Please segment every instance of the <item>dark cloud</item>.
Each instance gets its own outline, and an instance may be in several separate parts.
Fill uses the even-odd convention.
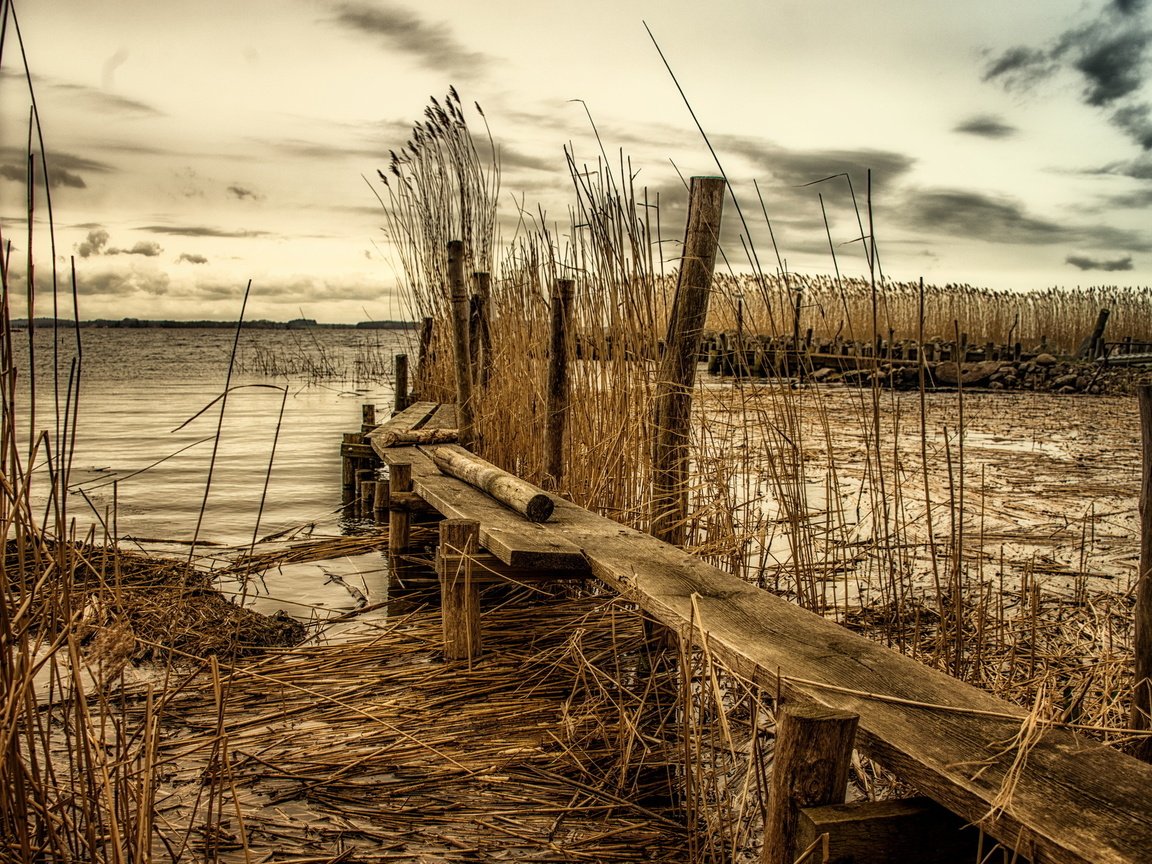
[[[107,244],[109,237],[109,233],[100,227],[89,231],[86,241],[79,244],[77,251],[81,258],[87,258],[95,255],[99,255]]]
[[[34,181],[37,187],[43,187],[44,174],[43,167],[45,161],[48,168],[49,185],[53,189],[64,187],[82,189],[87,188],[87,184],[80,172],[109,173],[114,170],[109,164],[67,153],[50,151],[46,160],[42,160],[39,154],[35,154],[35,174]],[[25,149],[16,147],[0,147],[0,177],[13,182],[26,183],[28,170],[28,155]]]
[[[142,226],[139,230],[159,234],[178,236],[195,237],[230,238],[250,238],[262,236],[268,236],[269,232],[263,231],[237,230],[230,230],[201,226],[170,226],[150,225]]]
[[[1112,196],[1107,199],[1109,204],[1116,207],[1137,209],[1152,208],[1152,186],[1132,192],[1119,195]]]
[[[341,26],[359,33],[380,39],[389,52],[402,52],[414,56],[426,67],[436,70],[450,70],[453,74],[476,78],[491,61],[486,55],[469,50],[457,40],[446,24],[426,21],[407,8],[395,5],[360,2],[345,2],[336,5],[333,21]]]
[[[1133,269],[1133,263],[1131,255],[1120,258],[1109,260],[1101,260],[1079,255],[1070,255],[1065,259],[1067,263],[1083,271],[1091,270],[1110,271],[1129,271]]]
[[[104,254],[109,255],[138,255],[146,257],[158,257],[163,251],[159,243],[156,242],[140,241],[130,248],[120,248],[110,247],[105,250]]]
[[[177,258],[177,263],[205,264],[209,261],[205,256],[197,254],[183,253]]]
[[[86,296],[99,296],[123,298],[139,295],[160,296],[167,293],[170,282],[169,276],[162,271],[142,271],[133,269],[127,271],[117,270],[77,273],[77,289],[79,294]]]
[[[1000,118],[993,115],[977,115],[963,121],[954,127],[953,131],[964,134],[972,135],[989,139],[1005,139],[1013,136],[1018,132],[1017,128],[1004,122]]]
[[[998,81],[1008,88],[1026,88],[1064,68],[1074,72],[1085,82],[1081,98],[1091,107],[1111,109],[1109,120],[1146,150],[1152,150],[1152,124],[1149,120],[1150,105],[1135,100],[1146,79],[1152,42],[1152,28],[1136,17],[1146,4],[1146,0],[1111,0],[1091,24],[1066,31],[1046,47],[1015,46],[988,63],[983,78],[987,81]]]
[[[87,188],[85,181],[78,175],[61,168],[54,169],[49,168],[49,184],[51,188],[67,187],[81,189]],[[28,170],[26,166],[3,164],[0,168],[0,177],[13,182],[26,183]],[[34,182],[37,187],[42,188],[44,184],[44,173],[38,165],[35,169]]]
[[[231,195],[240,200],[250,199],[257,200],[263,198],[255,192],[245,187],[238,185],[232,185],[227,188],[227,192]]]
[[[902,206],[893,210],[892,215],[896,220],[915,230],[994,243],[1029,245],[1077,244],[1116,248],[1126,251],[1147,251],[1152,249],[1152,239],[1144,235],[1105,225],[1069,225],[1029,214],[1019,202],[1009,198],[962,190],[937,189],[916,191]]]

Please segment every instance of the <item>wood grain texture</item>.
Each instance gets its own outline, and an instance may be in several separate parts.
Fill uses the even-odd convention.
[[[539,523],[547,521],[555,507],[550,497],[540,489],[459,447],[436,447],[431,450],[433,462],[443,473],[461,480],[483,491],[498,501],[532,522]]]

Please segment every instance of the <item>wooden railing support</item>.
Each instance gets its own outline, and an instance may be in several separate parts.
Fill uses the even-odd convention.
[[[405,570],[400,557],[410,549],[410,512],[406,509],[389,504],[389,532],[388,539],[390,572],[389,587],[403,587],[401,576]],[[413,486],[411,464],[395,462],[389,466],[389,474],[390,498],[396,493],[412,492]]]
[[[1142,437],[1142,481],[1139,506],[1141,528],[1139,570],[1135,593],[1134,620],[1134,682],[1129,727],[1142,732],[1152,731],[1152,385],[1141,385],[1138,390],[1138,399]],[[1152,737],[1144,735],[1137,738],[1132,747],[1132,754],[1143,761],[1152,763]]]
[[[396,354],[394,358],[394,396],[393,415],[398,414],[407,408],[409,403],[409,369],[408,358],[406,354]]]

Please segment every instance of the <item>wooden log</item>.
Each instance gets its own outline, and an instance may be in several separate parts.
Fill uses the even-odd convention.
[[[401,446],[432,445],[456,443],[458,439],[458,429],[435,429],[397,430],[382,428],[374,435],[373,440],[375,447],[384,448]]]
[[[473,442],[472,374],[468,336],[469,330],[470,307],[464,279],[464,250],[462,241],[449,241],[448,246],[448,259],[449,281],[453,326],[454,364],[456,388],[456,400],[461,444],[469,448]]]
[[[1142,385],[1137,389],[1142,438],[1142,479],[1139,507],[1141,528],[1139,570],[1135,593],[1136,599],[1134,610],[1134,683],[1129,725],[1132,729],[1146,732],[1152,729],[1152,385]],[[1132,747],[1132,754],[1143,761],[1152,763],[1152,737],[1146,735],[1136,739]]]
[[[551,325],[545,438],[546,474],[556,489],[560,486],[564,471],[563,452],[566,424],[569,407],[569,386],[567,370],[568,353],[567,349],[574,284],[573,280],[557,279],[551,301]]]
[[[857,715],[813,704],[785,706],[778,716],[776,743],[766,820],[762,864],[793,864],[798,851],[797,840],[800,807],[844,803],[854,738],[858,720]]]
[[[688,436],[690,427],[691,399],[717,249],[726,183],[723,177],[693,177],[691,181],[689,207],[680,271],[666,341],[666,349],[657,380],[654,417],[655,435],[651,534],[675,545],[682,545],[686,537]]]
[[[514,510],[532,522],[545,522],[553,514],[554,502],[543,490],[506,472],[494,465],[460,448],[438,447],[432,453],[433,461],[443,473],[461,480],[485,492],[498,501]]]
[[[446,519],[440,523],[440,543],[436,558],[436,569],[441,589],[441,608],[444,645],[444,654],[447,659],[473,659],[481,654],[480,606],[479,585],[473,578],[473,556],[478,550],[480,526],[478,520]]]
[[[408,363],[408,358],[406,354],[396,354],[394,358],[394,383],[395,381],[393,415],[399,415],[408,405],[409,400]]]
[[[822,835],[828,834],[828,864],[888,864],[895,861],[923,864],[971,864],[983,860],[1001,860],[980,858],[980,831],[926,797],[890,801],[865,801],[800,809],[796,842],[798,852],[818,844]],[[818,854],[810,861],[821,861]]]

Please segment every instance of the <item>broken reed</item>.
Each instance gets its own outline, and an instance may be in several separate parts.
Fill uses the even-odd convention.
[[[964,453],[964,394],[911,400],[876,390],[838,391],[777,381],[736,381],[715,389],[705,381],[697,388],[687,544],[708,560],[955,675],[1029,707],[1044,693],[1040,709],[1096,729],[1123,728],[1129,631],[1123,603],[1107,592],[1069,597],[1038,580],[1034,554],[1002,559],[993,580],[985,570],[989,551],[981,533],[965,528],[987,503]],[[523,212],[520,230],[488,277],[491,374],[473,393],[478,452],[503,468],[537,483],[546,483],[545,425],[550,307],[557,279],[575,280],[569,345],[571,402],[562,495],[635,527],[648,527],[654,380],[675,279],[662,262],[659,208],[630,182],[636,174],[626,159],[582,164],[568,154],[575,199],[564,229]],[[734,330],[739,307],[747,333],[792,334],[798,293],[801,333],[812,327],[815,338],[958,337],[965,327],[971,340],[1077,347],[1103,305],[1113,310],[1112,333],[1152,338],[1152,302],[1136,290],[1106,288],[1014,294],[957,286],[932,286],[799,276],[755,278],[728,273],[714,279],[709,327]],[[412,173],[406,160],[393,159],[387,215],[394,238],[417,237],[420,251],[401,251],[412,313],[434,318],[430,350],[416,387],[422,399],[453,401],[452,358],[441,258],[462,229],[450,219],[428,217],[445,195],[422,200],[425,177],[482,177],[487,169],[435,162],[439,158],[475,158],[475,151],[440,147]],[[459,183],[456,196],[487,195],[486,185]],[[459,212],[487,212],[494,202],[486,197]],[[454,134],[465,135],[463,118],[453,114]]]

